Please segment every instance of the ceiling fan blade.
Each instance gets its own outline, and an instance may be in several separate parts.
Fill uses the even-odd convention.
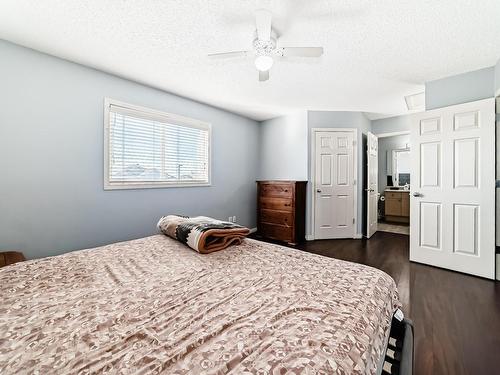
[[[259,40],[269,41],[271,37],[271,28],[272,14],[269,10],[265,9],[257,9],[256,12],[256,22],[257,36]]]
[[[259,71],[259,81],[265,81],[269,80],[270,74],[269,75],[269,70],[267,71]]]
[[[248,51],[234,51],[230,52],[218,53],[208,54],[208,58],[215,59],[224,59],[229,58],[244,57],[248,56],[250,52]]]
[[[283,56],[288,57],[292,56],[303,57],[318,57],[322,55],[323,53],[323,47],[284,47],[282,48]]]

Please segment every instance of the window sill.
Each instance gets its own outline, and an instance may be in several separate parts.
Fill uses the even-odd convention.
[[[212,183],[208,182],[186,183],[113,183],[105,182],[104,186],[104,190],[119,190],[142,189],[146,189],[169,188],[175,188],[198,187],[210,187]]]

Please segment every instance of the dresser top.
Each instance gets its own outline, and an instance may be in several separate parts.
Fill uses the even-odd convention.
[[[276,184],[283,183],[307,183],[308,181],[289,180],[288,180],[258,180],[255,182],[260,183],[278,183]]]

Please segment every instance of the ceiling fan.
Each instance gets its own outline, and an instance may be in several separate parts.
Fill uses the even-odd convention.
[[[278,37],[277,33],[272,28],[272,13],[266,9],[258,9],[256,12],[256,35],[253,44],[253,50],[235,51],[220,53],[209,54],[209,58],[231,58],[238,57],[255,56],[255,66],[259,73],[259,81],[267,81],[269,78],[269,71],[273,65],[275,58],[296,56],[299,57],[320,57],[323,53],[323,47],[278,47],[277,43]]]

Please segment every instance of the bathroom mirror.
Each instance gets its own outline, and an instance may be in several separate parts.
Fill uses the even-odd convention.
[[[410,140],[408,134],[404,134],[402,135],[398,135],[379,138],[379,151],[378,174],[379,174],[378,183],[379,192],[382,194],[386,189],[397,190],[401,189],[407,183],[409,178],[410,162],[409,158],[410,152]],[[402,159],[398,162],[399,157]]]
[[[402,187],[410,183],[410,151],[409,147],[404,149],[400,149],[392,150],[392,176],[393,186],[397,186]]]

